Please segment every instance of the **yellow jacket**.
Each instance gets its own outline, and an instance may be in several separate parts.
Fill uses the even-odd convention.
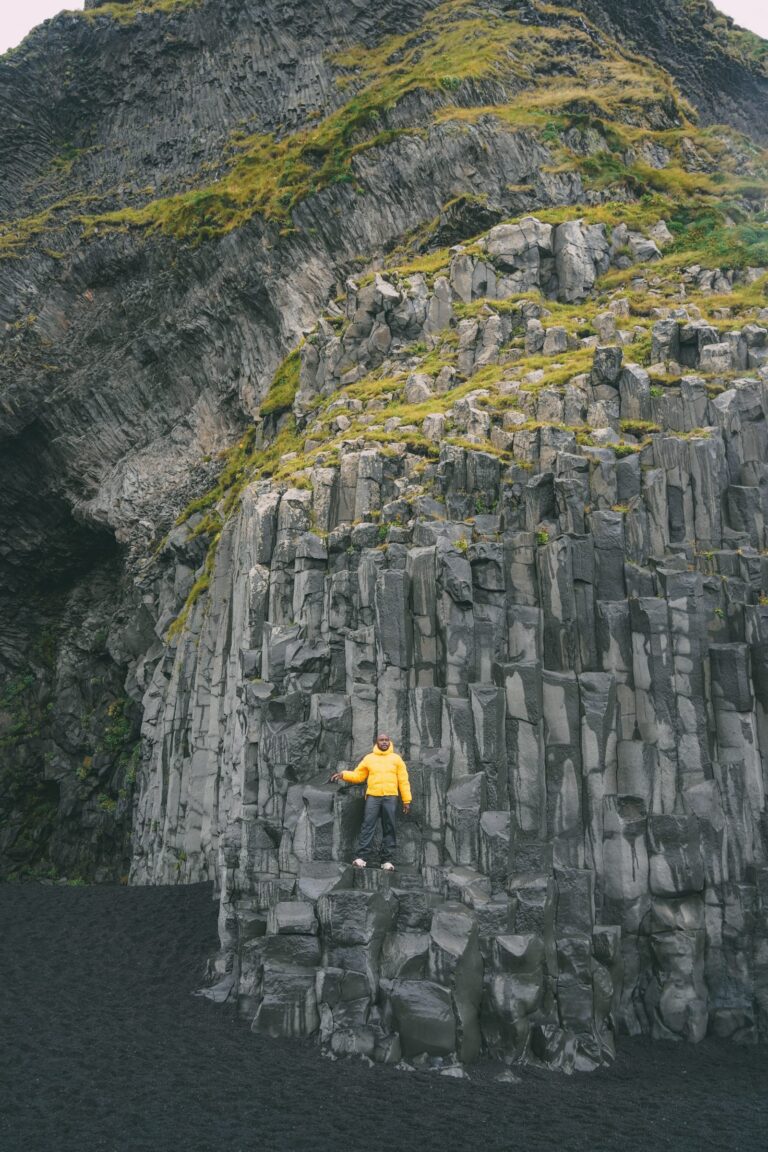
[[[412,797],[408,774],[405,763],[390,744],[389,750],[382,752],[377,746],[360,762],[355,770],[343,772],[342,777],[346,783],[361,783],[367,779],[367,796],[396,796],[399,792],[404,804],[410,804]]]

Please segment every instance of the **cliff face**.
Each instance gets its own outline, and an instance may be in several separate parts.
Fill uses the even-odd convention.
[[[766,156],[760,149],[766,83],[762,45],[669,2],[642,26],[629,5],[581,4],[585,12],[527,3],[299,4],[165,0],[58,16],[0,63],[0,148],[0,293],[3,451],[0,457],[3,867],[153,883],[214,878],[222,899],[218,995],[234,995],[260,1031],[309,1036],[384,1060],[494,1051],[562,1066],[592,1067],[611,1054],[616,1028],[697,1040],[708,1030],[752,1040],[765,1031],[767,698],[766,427]],[[356,761],[383,727],[409,763],[415,792],[412,816],[402,823],[397,881],[349,872],[362,797],[327,786],[329,771]],[[667,67],[702,114],[753,132],[703,128],[670,77],[638,51]]]
[[[251,416],[283,346],[297,338],[333,285],[335,259],[373,250],[411,225],[405,204],[388,223],[353,204],[342,237],[337,216],[321,220],[322,232],[281,241],[277,229],[258,220],[222,243],[200,249],[111,230],[84,243],[81,218],[214,177],[234,130],[264,132],[310,119],[340,99],[323,54],[350,24],[372,39],[392,24],[405,28],[419,9],[384,6],[373,16],[353,6],[274,6],[234,4],[142,15],[125,6],[126,23],[111,15],[59,16],[0,64],[0,105],[7,113],[0,148],[4,217],[1,318],[5,325],[2,365],[3,408],[2,501],[1,657],[8,672],[8,775],[14,813],[31,810],[12,817],[9,849],[20,864],[37,855],[50,832],[57,866],[79,874],[114,858],[114,814],[122,812],[138,732],[133,719],[123,747],[111,749],[101,699],[132,713],[131,694],[120,689],[128,662],[144,656],[154,637],[154,619],[130,588],[98,575],[134,540],[139,562],[216,467],[211,461]],[[68,690],[76,696],[61,725],[61,674],[49,664],[69,616],[61,604],[95,573],[100,595],[70,621],[79,648]],[[99,843],[83,837],[83,804]],[[32,800],[27,793],[30,776],[37,780]]]
[[[729,123],[765,142],[768,137],[764,112],[768,96],[768,57],[764,40],[737,27],[708,0],[678,0],[649,4],[642,0],[580,0],[575,7],[642,55],[647,56],[669,71],[708,124]]]

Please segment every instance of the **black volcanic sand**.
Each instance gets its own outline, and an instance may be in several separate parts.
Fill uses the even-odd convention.
[[[764,1152],[768,1149],[768,1050],[707,1042],[697,1047],[623,1040],[616,1063],[607,1071],[570,1077],[524,1069],[518,1084],[494,1083],[491,1065],[471,1067],[471,1082],[323,1058],[316,1047],[298,1042],[273,1042],[255,1035],[230,1010],[189,995],[200,983],[204,960],[216,947],[216,912],[209,886],[152,889],[94,888],[0,884],[0,1149],[4,1152],[313,1152],[428,1152],[571,1150],[642,1152],[659,1149]]]

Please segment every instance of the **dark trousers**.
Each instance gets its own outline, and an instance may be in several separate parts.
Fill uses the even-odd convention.
[[[381,852],[382,862],[391,861],[396,845],[396,816],[397,796],[366,796],[363,822],[359,837],[358,854],[364,860],[368,860],[378,820],[381,818],[383,836]]]

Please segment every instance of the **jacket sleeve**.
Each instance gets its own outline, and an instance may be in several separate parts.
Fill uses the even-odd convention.
[[[369,774],[369,767],[367,761],[368,757],[364,757],[363,759],[353,771],[346,771],[342,773],[342,779],[346,782],[355,784],[364,782],[367,778]]]
[[[399,756],[397,759],[397,775],[398,785],[403,804],[408,805],[412,800],[412,796],[407,768],[403,760]]]

